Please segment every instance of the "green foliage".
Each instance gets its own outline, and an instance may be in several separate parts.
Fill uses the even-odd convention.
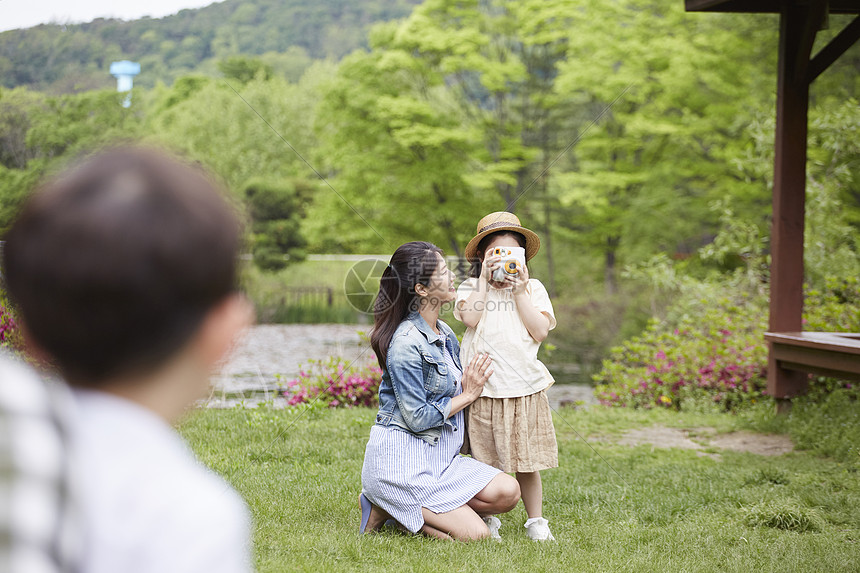
[[[810,143],[807,184],[807,211],[804,247],[804,261],[807,280],[813,284],[821,284],[828,276],[851,277],[860,276],[860,188],[860,105],[857,99],[849,99],[814,110],[810,122]]]
[[[466,180],[471,151],[475,146],[473,130],[463,129],[460,116],[453,101],[446,97],[439,77],[428,76],[420,67],[408,65],[409,56],[406,52],[378,50],[368,54],[356,53],[345,59],[339,67],[337,76],[328,86],[317,114],[317,130],[322,140],[325,159],[338,174],[331,182],[338,193],[322,193],[311,214],[309,231],[329,249],[357,252],[393,251],[398,243],[419,238],[435,242],[453,254],[460,254],[474,223],[490,206]],[[421,217],[403,217],[404,213],[421,212]]]
[[[0,166],[12,169],[21,169],[26,167],[28,162],[36,156],[35,150],[27,145],[27,134],[31,126],[30,112],[44,100],[44,95],[29,91],[24,88],[16,88],[14,89],[0,89]]]
[[[612,349],[628,339],[639,334],[647,327],[650,315],[647,310],[646,291],[637,286],[628,287],[624,285],[613,295],[606,295],[602,284],[588,284],[584,271],[573,267],[574,278],[569,283],[558,276],[557,284],[571,284],[574,288],[562,287],[560,295],[552,301],[559,325],[550,333],[548,340],[557,347],[549,357],[538,356],[554,370],[553,365],[576,364],[579,372],[565,374],[553,372],[557,382],[573,382],[593,385],[593,375],[601,370],[603,361]],[[541,353],[547,343],[541,345]]]
[[[304,205],[309,199],[313,186],[305,181],[297,180],[278,183],[259,178],[252,180],[245,186],[243,194],[252,222],[252,250],[255,264],[263,270],[278,270],[286,267],[289,262],[302,260],[305,256],[306,241],[300,234],[300,221],[304,213]]]
[[[298,83],[304,73],[314,62],[314,61],[304,48],[297,46],[290,46],[283,52],[268,52],[261,54],[259,58],[266,66],[272,70],[272,74],[282,77],[293,83]]]
[[[0,33],[0,84],[4,87],[27,86],[56,93],[110,88],[116,84],[108,72],[110,62],[127,58],[141,63],[142,72],[134,81],[140,87],[152,87],[160,81],[168,83],[190,72],[214,67],[213,62],[234,56],[284,53],[294,46],[315,59],[338,58],[366,44],[366,34],[372,23],[404,17],[415,3],[408,0],[376,0],[372,2],[345,2],[341,0],[321,0],[311,3],[300,0],[227,0],[159,19],[144,18],[127,22],[100,18],[86,24],[48,25]]]
[[[0,238],[2,238],[9,229],[24,201],[29,195],[41,176],[41,166],[33,165],[29,170],[9,169],[0,165]]]
[[[860,317],[857,312],[860,307],[860,279],[856,276],[825,279],[822,289],[806,289],[805,296],[804,328],[813,331],[855,332],[860,331]]]
[[[604,113],[581,139],[551,187],[569,216],[558,219],[559,224],[573,228],[588,247],[607,253],[607,284],[613,284],[615,261],[628,264],[648,258],[658,251],[683,258],[708,241],[718,227],[707,204],[716,199],[727,199],[752,220],[761,220],[770,201],[764,178],[740,177],[732,158],[744,153],[750,119],[761,108],[772,114],[773,56],[761,50],[775,38],[776,29],[768,19],[721,15],[694,17],[684,12],[683,3],[640,1],[608,2],[594,1],[577,2],[580,9],[572,13],[572,28],[590,31],[570,36],[568,53],[588,55],[561,62],[555,90],[579,101],[595,118]]]
[[[139,136],[142,119],[140,110],[123,108],[121,102],[124,96],[112,91],[96,91],[52,97],[20,89],[0,91],[0,238],[7,231],[18,210],[39,180],[72,161],[102,146]]]
[[[266,64],[259,59],[237,56],[233,56],[219,61],[217,65],[219,70],[226,78],[239,81],[244,84],[253,79],[267,80],[271,78],[273,74],[273,70],[271,66]]]
[[[171,88],[161,87],[153,93],[152,111],[147,118],[145,129],[150,138],[157,143],[165,144],[202,162],[221,176],[238,197],[252,178],[276,181],[317,177],[302,159],[306,154],[312,160],[312,154],[318,146],[312,128],[321,83],[334,72],[331,65],[317,64],[308,69],[299,84],[291,84],[281,78],[263,79],[255,78],[242,85],[228,85],[225,81],[197,77],[179,82]]]
[[[39,157],[49,159],[74,155],[122,139],[130,140],[140,135],[141,117],[138,107],[124,108],[121,104],[126,95],[108,89],[46,98],[42,104],[30,109],[30,125],[26,139],[27,146]]]

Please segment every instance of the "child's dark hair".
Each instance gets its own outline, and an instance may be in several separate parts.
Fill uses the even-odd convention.
[[[508,235],[514,237],[520,247],[525,249],[527,244],[526,237],[520,233],[508,230],[503,230],[497,232],[491,233],[483,237],[479,242],[477,248],[477,258],[471,261],[472,265],[469,274],[470,278],[477,278],[481,275],[483,258],[486,251],[489,245],[493,239],[499,236]]]
[[[379,293],[374,304],[375,323],[371,336],[371,345],[381,368],[386,369],[387,351],[394,333],[399,325],[415,307],[416,295],[414,288],[416,284],[427,285],[439,264],[437,254],[444,255],[440,248],[428,242],[410,242],[402,245],[394,252],[386,269],[381,277]]]
[[[156,150],[128,147],[104,151],[51,181],[28,200],[7,235],[4,251],[5,283],[30,335],[73,386],[98,386],[118,376],[146,373],[160,366],[192,338],[209,310],[236,290],[237,255],[241,235],[238,218],[221,195],[221,189],[208,174]]]

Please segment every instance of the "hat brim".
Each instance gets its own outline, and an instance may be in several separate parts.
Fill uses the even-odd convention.
[[[526,261],[530,260],[538,251],[540,247],[540,240],[537,234],[532,231],[521,226],[513,225],[501,225],[483,231],[470,240],[466,247],[464,254],[468,261],[477,261],[482,260],[477,254],[478,245],[483,238],[491,234],[506,231],[518,233],[524,236],[526,240]]]

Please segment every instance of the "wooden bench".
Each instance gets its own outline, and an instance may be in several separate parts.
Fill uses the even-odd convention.
[[[836,378],[860,380],[860,333],[810,332],[766,332],[765,337],[771,347],[771,355],[780,369],[812,373]]]

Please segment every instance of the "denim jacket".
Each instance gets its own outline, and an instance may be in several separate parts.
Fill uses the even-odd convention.
[[[413,434],[434,446],[439,440],[444,424],[454,425],[449,420],[452,398],[457,390],[455,373],[451,372],[444,359],[445,337],[452,343],[454,363],[462,370],[459,357],[460,347],[454,332],[441,320],[437,323],[442,335],[437,335],[417,311],[412,311],[397,328],[388,347],[387,359],[379,390],[380,407],[375,424],[382,426],[392,426]]]

